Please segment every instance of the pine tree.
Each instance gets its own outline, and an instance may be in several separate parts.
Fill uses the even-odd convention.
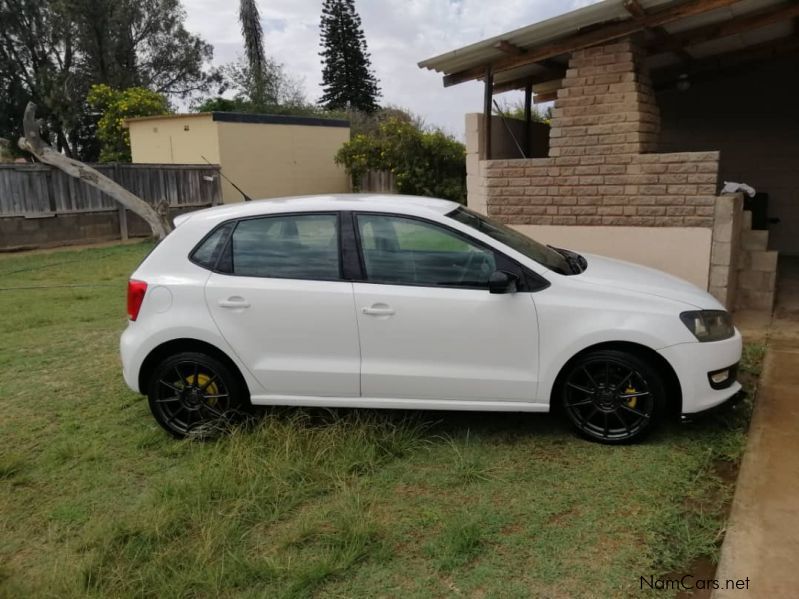
[[[354,7],[354,0],[324,0],[321,21],[321,40],[323,64],[323,83],[324,92],[318,103],[329,109],[353,109],[370,113],[378,108],[377,100],[381,94],[377,80],[371,69],[371,62],[361,24],[361,20]]]
[[[239,13],[239,19],[244,40],[249,74],[251,79],[249,86],[251,99],[256,105],[261,106],[266,103],[266,89],[264,69],[266,61],[263,42],[263,31],[260,17],[260,13],[255,0],[240,0]]]

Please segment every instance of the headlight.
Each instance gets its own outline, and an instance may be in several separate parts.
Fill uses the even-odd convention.
[[[734,335],[734,328],[731,317],[728,312],[720,310],[704,310],[700,311],[691,311],[680,313],[681,320],[700,342],[706,342],[717,341],[729,338]]]

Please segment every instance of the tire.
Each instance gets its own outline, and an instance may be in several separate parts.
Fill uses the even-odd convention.
[[[645,438],[660,422],[664,413],[666,394],[663,379],[658,370],[635,354],[616,350],[597,350],[578,357],[569,364],[563,374],[559,385],[560,405],[580,435],[590,440],[606,444],[623,444],[637,442]]]
[[[241,419],[249,404],[246,388],[239,375],[227,365],[216,358],[200,352],[183,352],[165,358],[154,370],[148,385],[148,401],[151,412],[159,425],[176,438],[194,437],[205,438],[214,437],[228,429],[231,424]]]

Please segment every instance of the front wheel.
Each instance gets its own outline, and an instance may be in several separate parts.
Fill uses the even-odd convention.
[[[248,403],[244,386],[240,379],[226,364],[211,356],[197,352],[184,352],[169,357],[162,361],[154,371],[148,387],[148,400],[151,411],[157,422],[168,432],[179,439],[188,436],[209,437],[219,433],[239,417]]]
[[[589,439],[609,444],[618,444],[639,441],[655,427],[664,411],[665,389],[662,378],[656,369],[634,354],[615,350],[599,350],[579,357],[570,364],[562,379],[560,390],[562,407],[579,433]]]

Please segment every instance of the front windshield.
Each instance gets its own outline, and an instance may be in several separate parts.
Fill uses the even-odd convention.
[[[486,217],[463,207],[459,207],[447,215],[455,220],[485,234],[517,251],[553,271],[563,274],[569,274],[573,272],[566,258],[562,254],[503,224],[490,220]]]

